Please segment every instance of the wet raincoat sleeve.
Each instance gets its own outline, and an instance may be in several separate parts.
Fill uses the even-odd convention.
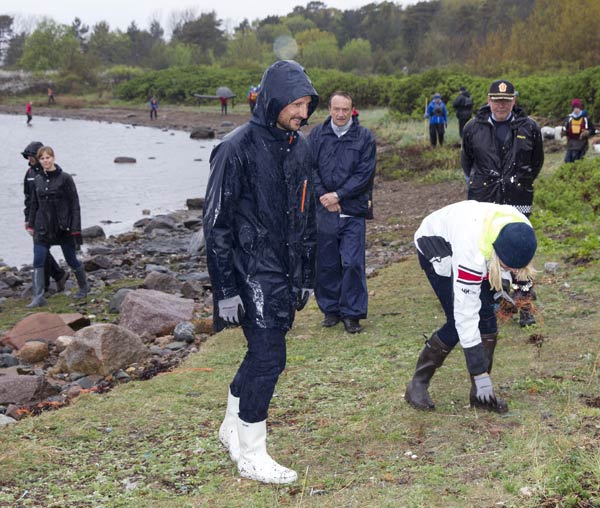
[[[314,182],[311,182],[310,189],[306,204],[306,225],[303,238],[302,261],[302,288],[307,289],[314,289],[315,285],[316,269],[316,248],[317,240],[316,217],[316,203],[317,197],[315,193]],[[318,172],[314,171],[313,175]]]
[[[235,219],[234,211],[240,191],[240,167],[222,144],[216,148],[211,158],[211,171],[207,188],[204,212],[204,231],[207,253],[207,261],[211,278],[212,288],[214,296],[217,301],[233,297],[240,294],[236,281],[235,273],[234,258],[235,237],[234,233]]]
[[[340,201],[357,197],[365,193],[370,190],[375,172],[376,166],[376,144],[374,136],[367,129],[362,129],[363,134],[366,138],[360,156],[360,160],[355,170],[345,182],[336,191],[339,197]]]
[[[69,174],[65,179],[65,193],[69,202],[70,218],[70,229],[71,233],[81,233],[81,215],[78,194],[74,181]]]
[[[328,192],[322,182],[319,170],[318,160],[319,140],[323,126],[319,125],[312,130],[308,137],[308,141],[311,148],[312,158],[313,162],[312,163],[313,170],[312,174],[313,178],[314,191],[316,199],[319,199],[320,197]]]
[[[533,142],[533,150],[531,162],[532,170],[532,176],[535,180],[539,174],[542,168],[544,160],[543,139],[539,127],[535,123]]]
[[[31,204],[33,191],[32,186],[29,181],[31,177],[29,171],[27,171],[24,177],[24,210],[25,222],[29,224],[29,215]]]

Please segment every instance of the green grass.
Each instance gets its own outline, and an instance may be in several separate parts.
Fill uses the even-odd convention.
[[[499,392],[510,401],[511,412],[502,416],[478,412],[467,407],[469,385],[462,353],[457,349],[432,380],[431,392],[438,405],[434,413],[414,411],[403,400],[404,387],[410,378],[423,338],[441,324],[443,315],[414,258],[381,271],[381,275],[369,280],[370,310],[364,333],[350,337],[340,327],[324,330],[314,301],[299,315],[289,336],[287,369],[280,380],[270,410],[269,449],[275,458],[299,471],[298,484],[278,487],[238,480],[236,470],[218,441],[217,433],[224,411],[227,387],[244,353],[244,340],[240,330],[230,330],[213,337],[175,371],[149,380],[122,385],[105,395],[84,394],[68,408],[25,420],[4,429],[0,441],[0,506],[45,507],[275,507],[486,507],[593,506],[600,501],[600,454],[598,448],[600,409],[585,401],[597,396],[600,386],[597,373],[600,330],[596,309],[600,289],[592,278],[600,275],[597,265],[541,276],[538,286],[541,323],[526,331],[512,321],[502,324],[493,377]],[[541,349],[527,341],[533,332],[544,335]],[[531,497],[521,494],[526,487]]]

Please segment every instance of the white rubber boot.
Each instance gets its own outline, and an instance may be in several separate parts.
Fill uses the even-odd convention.
[[[265,483],[284,484],[295,482],[297,479],[297,473],[290,469],[283,467],[272,459],[268,454],[266,450],[266,420],[255,423],[248,423],[238,418],[238,432],[240,444],[240,457],[238,463],[238,470],[241,476],[250,479]]]
[[[240,448],[237,425],[239,408],[239,398],[232,395],[229,390],[225,416],[219,430],[219,438],[221,442],[228,450],[231,458],[233,462],[238,463],[240,455]]]

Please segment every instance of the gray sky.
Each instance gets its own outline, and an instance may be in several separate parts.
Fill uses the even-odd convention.
[[[60,23],[70,24],[76,16],[86,24],[92,26],[96,23],[103,20],[107,21],[113,30],[117,28],[125,30],[133,19],[140,28],[148,28],[150,19],[158,19],[166,31],[170,31],[170,20],[172,12],[194,9],[197,14],[204,12],[216,11],[218,18],[223,20],[224,27],[231,30],[245,18],[251,20],[272,15],[284,15],[292,11],[296,5],[307,6],[308,0],[289,1],[275,0],[199,0],[195,2],[188,0],[57,0],[42,2],[38,0],[3,0],[0,4],[0,14],[10,14],[27,24],[27,19],[33,16],[48,16]],[[323,2],[326,6],[342,9],[354,9],[372,3],[378,0],[327,0]],[[398,0],[394,3],[401,5],[414,4],[418,0]]]

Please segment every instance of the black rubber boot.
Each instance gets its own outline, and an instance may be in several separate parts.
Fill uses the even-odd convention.
[[[471,407],[475,407],[499,413],[504,413],[508,412],[508,404],[502,399],[496,396],[496,400],[488,403],[484,403],[477,399],[476,394],[477,392],[473,376],[470,376],[471,379],[470,402]],[[498,333],[492,333],[490,334],[481,334],[481,339],[488,356],[489,363],[487,373],[491,374],[493,363],[494,353],[497,342]]]
[[[84,267],[83,264],[75,270],[75,274],[79,289],[75,296],[76,299],[81,299],[86,297],[89,291],[89,288]]]
[[[432,410],[436,407],[428,392],[429,383],[435,372],[442,365],[450,351],[450,348],[440,340],[436,332],[425,342],[425,346],[420,353],[412,380],[408,385],[404,396],[406,401],[412,406],[418,409]]]

